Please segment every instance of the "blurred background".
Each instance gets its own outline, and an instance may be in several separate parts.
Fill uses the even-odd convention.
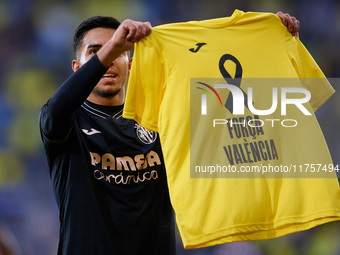
[[[97,15],[107,15],[115,17],[121,21],[127,18],[143,21],[150,21],[153,26],[173,22],[207,19],[230,16],[234,10],[276,12],[280,10],[298,18],[301,22],[300,38],[326,75],[330,78],[335,89],[340,91],[338,79],[340,75],[340,2],[336,0],[241,0],[235,1],[223,0],[74,0],[0,0],[0,189],[0,234],[6,245],[12,247],[16,254],[29,255],[56,255],[59,227],[58,212],[53,193],[45,156],[40,137],[38,125],[38,114],[41,107],[72,72],[71,63],[73,57],[72,44],[74,29],[86,18]],[[338,221],[317,227],[310,230],[267,241],[241,242],[193,250],[184,250],[179,235],[177,235],[178,254],[247,255],[283,254],[288,255],[306,254],[319,255],[340,255],[340,226]],[[340,164],[340,135],[339,131],[340,117],[340,96],[339,91],[316,112],[331,152],[335,164]],[[0,254],[4,255],[3,249],[0,242]]]

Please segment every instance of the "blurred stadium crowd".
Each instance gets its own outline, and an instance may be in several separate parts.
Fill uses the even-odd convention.
[[[301,22],[300,38],[326,75],[332,78],[334,89],[340,90],[338,79],[340,75],[340,2],[336,0],[240,0],[236,1],[226,0],[60,0],[0,0],[0,179],[0,236],[7,236],[8,244],[16,245],[16,254],[31,255],[49,255],[56,254],[59,227],[58,212],[53,193],[45,156],[43,150],[38,127],[38,114],[41,107],[60,85],[72,73],[71,62],[73,58],[72,43],[74,31],[80,22],[91,16],[106,15],[115,17],[121,21],[127,18],[143,21],[149,20],[153,26],[171,22],[198,20],[230,16],[234,10],[276,12],[280,10],[298,18]],[[184,254],[241,255],[283,254],[288,255],[307,254],[340,255],[340,225],[336,222],[307,231],[268,241],[242,242],[201,249],[184,251],[178,235],[178,255]],[[340,135],[339,131],[340,117],[340,97],[337,92],[325,105],[318,110],[317,115],[329,146],[335,164],[340,164]]]

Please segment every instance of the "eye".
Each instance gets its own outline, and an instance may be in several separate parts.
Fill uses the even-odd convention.
[[[92,49],[88,52],[91,54],[96,54],[98,51],[98,49]]]

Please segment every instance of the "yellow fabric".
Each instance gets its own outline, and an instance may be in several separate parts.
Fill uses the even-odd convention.
[[[275,14],[244,12],[236,10],[231,17],[200,21],[162,25],[154,28],[150,36],[136,44],[123,116],[134,119],[147,129],[159,132],[166,166],[170,195],[176,215],[176,219],[185,248],[196,248],[236,241],[268,239],[311,228],[317,225],[340,219],[340,195],[338,182],[333,172],[328,178],[247,178],[203,178],[192,178],[190,171],[190,163],[202,160],[208,155],[220,160],[223,153],[225,161],[220,164],[231,165],[222,147],[235,144],[244,147],[251,143],[272,140],[277,151],[277,158],[253,162],[243,156],[241,162],[233,162],[236,167],[267,164],[278,165],[320,164],[327,166],[332,163],[327,146],[313,112],[332,95],[334,91],[313,59],[299,40],[291,36],[279,18]],[[203,126],[196,129],[190,121],[193,100],[190,96],[190,88],[196,79],[204,81],[208,78],[223,78],[218,64],[223,54],[235,56],[242,66],[242,79],[241,88],[246,92],[247,78],[294,78],[294,86],[306,87],[311,93],[311,98],[305,106],[312,116],[302,116],[300,111],[291,111],[288,105],[286,119],[299,119],[299,125],[293,128],[284,128],[280,125],[272,127],[268,124],[262,128],[263,134],[252,137],[231,138],[225,126],[218,129],[212,129],[210,120],[205,122],[205,116],[194,120],[195,125]],[[254,103],[262,106],[257,109],[267,109],[269,104],[261,105],[269,92],[258,93],[254,92]],[[223,67],[231,74],[235,74],[235,64],[226,61]],[[235,117],[221,106],[214,112],[223,113],[226,119]],[[213,118],[212,107],[217,107],[211,99],[208,105],[208,118]],[[281,112],[277,111],[271,115],[260,118],[282,119]],[[309,79],[300,81],[296,78],[319,78],[320,82],[313,82]],[[220,92],[223,105],[228,95]],[[255,116],[246,109],[245,116]],[[206,43],[198,49],[197,43]],[[196,106],[200,108],[199,97]],[[255,156],[251,155],[253,161]]]

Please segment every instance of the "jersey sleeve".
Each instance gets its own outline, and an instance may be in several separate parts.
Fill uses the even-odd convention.
[[[74,113],[86,99],[100,79],[105,73],[107,70],[101,63],[96,55],[95,55],[68,78],[42,108],[39,115],[40,125],[41,132],[43,136],[51,141],[58,142],[65,141],[72,126]]]
[[[298,38],[290,36],[286,36],[286,45],[288,54],[293,65],[301,82],[303,87],[307,89],[311,92],[311,96],[310,103],[314,111],[315,112],[322,104],[326,102],[335,91],[327,79],[322,71],[306,48]]]
[[[151,34],[149,37],[135,44],[133,59],[128,85],[126,98],[123,115],[124,118],[133,119],[141,125],[146,128],[153,131],[158,132],[158,128],[159,110],[161,106],[165,84],[164,83],[164,67],[161,54]]]

